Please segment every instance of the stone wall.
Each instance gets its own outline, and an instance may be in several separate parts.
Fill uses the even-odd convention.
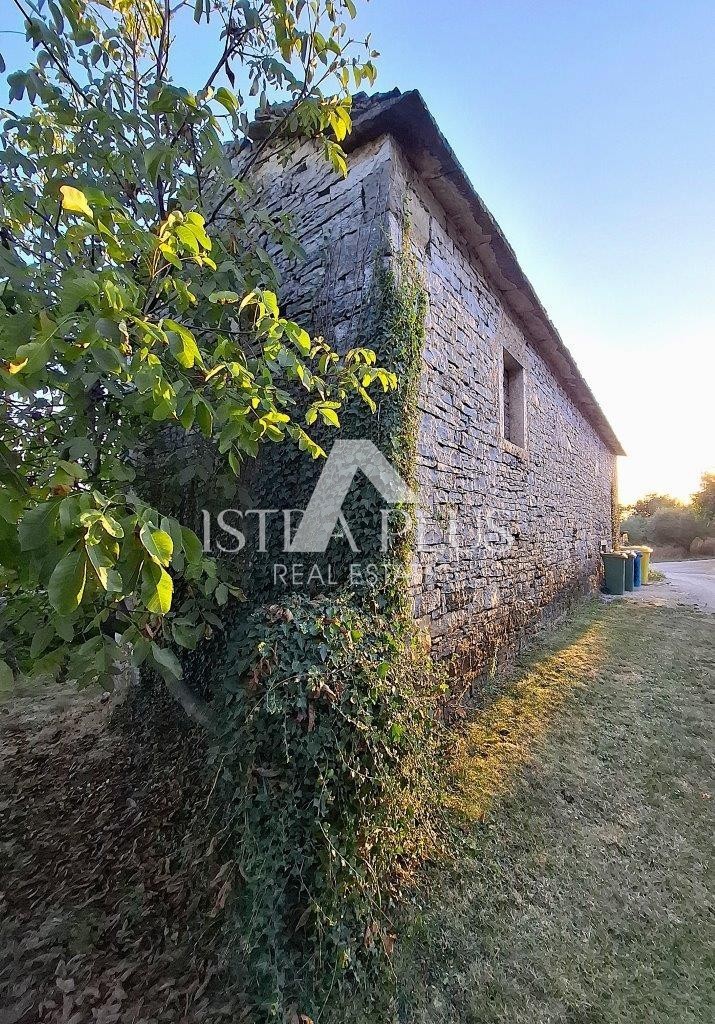
[[[300,145],[287,163],[272,155],[261,163],[254,175],[259,203],[276,215],[289,215],[293,232],[304,250],[304,258],[288,259],[267,244],[280,272],[279,299],[282,311],[341,352],[372,340],[365,333],[373,307],[375,271],[386,251],[386,216],[392,177],[392,143],[384,136],[366,145],[351,157],[349,176],[345,179],[335,172],[314,143]],[[251,550],[247,584],[253,600],[277,601],[294,587],[311,595],[347,584],[351,579],[351,561],[372,564],[375,544],[379,547],[381,536],[381,504],[376,493],[358,473],[343,506],[349,520],[348,506],[361,503],[361,522],[351,519],[350,527],[361,554],[354,558],[346,540],[332,540],[326,553],[297,554],[285,551],[282,518],[274,514],[268,522],[266,550],[256,551],[255,536],[248,531],[246,551]],[[252,508],[302,510],[307,506],[325,462],[312,460],[289,442],[279,445],[265,445],[257,462],[245,466],[241,478]],[[390,458],[388,403],[395,397],[378,389],[373,393],[379,409],[374,417],[356,395],[340,413],[341,431],[318,423],[306,428],[328,453],[337,439],[356,438],[373,440]],[[297,412],[309,403],[296,384]],[[292,515],[293,536],[300,517]],[[359,501],[366,487],[365,503]]]
[[[392,178],[393,145],[384,137],[365,146],[350,157],[350,170],[347,179],[338,175],[311,142],[301,145],[286,165],[275,155],[261,163],[254,175],[260,201],[271,214],[286,214],[290,219],[292,228],[305,252],[305,260],[284,260],[273,250],[282,276],[280,299],[287,315],[324,336],[339,349],[348,349],[364,318],[365,305],[369,298],[376,251],[383,246],[385,239],[385,217]]]
[[[541,622],[558,614],[575,595],[598,585],[601,540],[610,541],[615,458],[573,403],[485,277],[478,259],[469,252],[427,186],[418,179],[401,153],[395,149],[389,214],[391,235],[399,241],[404,209],[409,214],[411,244],[423,271],[430,302],[420,401],[421,422],[418,438],[418,475],[421,507],[444,528],[424,530],[414,562],[414,603],[416,619],[430,632],[435,655],[454,658],[455,669],[479,673],[511,650]],[[510,443],[503,435],[503,349],[523,368],[525,447]]]
[[[430,302],[420,399],[420,425],[416,442],[420,506],[427,512],[428,528],[418,533],[414,564],[413,594],[416,619],[430,634],[435,655],[453,659],[454,670],[477,674],[508,654],[541,623],[557,616],[575,596],[598,584],[601,540],[610,542],[615,459],[541,358],[424,182],[418,179],[394,139],[384,136],[351,153],[349,178],[342,180],[308,144],[300,149],[287,167],[273,157],[262,164],[258,174],[267,207],[289,213],[307,259],[282,264],[281,300],[288,314],[323,334],[340,348],[349,347],[365,320],[376,256],[387,242],[396,251],[403,242],[404,213],[408,212],[411,245],[424,279]],[[510,410],[524,416],[525,443],[521,448],[503,437],[503,350],[523,369],[523,409]],[[262,474],[277,479],[281,473],[278,464]],[[319,467],[305,465],[308,485]]]

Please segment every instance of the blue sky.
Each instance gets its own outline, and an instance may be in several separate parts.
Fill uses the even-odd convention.
[[[694,0],[569,0],[455,0],[441,4],[420,0],[376,0],[364,8],[381,54],[379,87],[419,88],[475,185],[499,221],[527,273],[630,455],[621,461],[621,490],[624,500],[655,488],[687,497],[706,468],[715,468],[715,55],[715,2]]]
[[[715,3],[711,0],[488,0],[362,0],[359,24],[380,51],[378,89],[419,88],[478,190],[499,221],[527,273],[630,455],[621,461],[621,497],[629,500],[648,490],[665,490],[685,498],[697,485],[701,471],[715,468],[715,115]],[[184,85],[198,85],[213,56],[207,36],[188,23],[186,36],[178,40],[185,59]],[[10,70],[18,64],[19,38],[2,34],[0,44]],[[14,16],[4,13],[2,28],[15,28]]]

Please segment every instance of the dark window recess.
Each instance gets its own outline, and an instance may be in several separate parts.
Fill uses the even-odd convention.
[[[511,409],[511,387],[508,369],[504,365],[503,374],[503,404],[504,434],[505,438],[512,440]]]
[[[525,376],[524,369],[521,365],[507,350],[503,349],[502,407],[503,435],[506,440],[521,448],[526,448],[525,413]]]

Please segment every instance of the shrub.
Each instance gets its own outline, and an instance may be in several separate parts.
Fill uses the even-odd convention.
[[[705,531],[705,525],[701,518],[693,511],[689,509],[662,511],[655,514],[651,519],[650,528],[652,539],[656,544],[670,544],[679,545],[688,549],[696,537],[702,536]]]
[[[696,537],[690,546],[690,553],[699,556],[715,556],[715,537]]]
[[[630,542],[635,543],[643,543],[650,539],[650,533],[649,528],[651,520],[641,515],[633,514],[622,521],[620,527],[621,531],[627,534]]]
[[[704,519],[692,508],[675,509],[658,511],[651,516],[633,514],[622,522],[621,527],[622,531],[628,534],[629,541],[635,543],[649,543],[661,546],[674,546],[689,549],[695,539],[707,536],[709,529]]]

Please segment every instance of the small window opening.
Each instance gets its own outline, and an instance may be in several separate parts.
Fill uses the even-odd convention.
[[[515,445],[522,448],[526,448],[525,424],[524,369],[512,355],[507,350],[503,348],[502,403],[502,411],[503,433],[504,438]]]

